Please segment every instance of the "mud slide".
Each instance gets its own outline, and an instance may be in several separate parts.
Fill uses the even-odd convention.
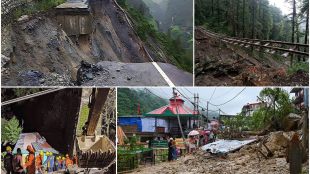
[[[267,54],[252,53],[251,51],[242,49],[234,45],[224,43],[218,38],[211,35],[202,27],[196,27],[195,32],[195,46],[196,44],[195,61],[196,66],[195,69],[195,82],[197,86],[269,86],[278,85],[278,86],[290,84],[291,85],[307,85],[308,83],[307,73],[301,72],[296,74],[290,75],[286,73],[288,66],[284,60],[278,60]]]
[[[55,9],[45,13],[39,13],[29,16],[22,16],[18,21],[4,27],[5,33],[1,33],[2,37],[7,41],[2,43],[2,60],[7,60],[2,62],[2,85],[7,86],[59,86],[88,85],[87,81],[92,81],[91,84],[95,85],[106,86],[114,84],[116,86],[147,85],[168,85],[164,80],[159,71],[155,67],[141,68],[141,64],[134,64],[151,62],[143,46],[144,45],[126,20],[126,16],[113,0],[89,0],[92,18],[92,33],[88,35],[72,36],[68,36],[56,19],[57,15]],[[81,66],[82,61],[87,62],[95,66],[99,63],[104,67],[110,66],[104,69],[108,72],[87,74],[86,78],[83,82],[79,82],[78,70]],[[173,75],[170,80],[174,81],[175,85],[192,85],[192,74],[179,69],[176,66],[170,65],[171,69],[175,69],[178,76]],[[140,74],[141,78],[136,85],[130,80],[124,80],[124,75],[114,74],[116,70],[111,64],[122,64],[130,68],[130,71],[124,72],[128,76],[137,76],[134,74]],[[150,52],[150,56],[157,54]],[[160,80],[148,80],[157,78]],[[95,81],[98,77],[98,83]]]

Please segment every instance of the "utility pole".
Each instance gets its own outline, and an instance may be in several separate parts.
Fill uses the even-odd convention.
[[[182,135],[183,140],[185,143],[185,137],[183,132],[181,123],[178,110],[178,105],[176,105],[176,109],[177,116],[178,120],[179,127]],[[173,96],[175,101],[175,105],[176,104],[176,100],[177,94],[175,91],[176,89],[174,86],[173,90],[173,94],[175,96]]]
[[[209,118],[208,115],[209,117],[208,113],[209,107],[209,101],[207,101],[207,118]]]

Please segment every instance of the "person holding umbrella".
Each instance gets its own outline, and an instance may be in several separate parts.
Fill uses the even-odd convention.
[[[195,130],[193,130],[188,134],[189,140],[189,153],[192,153],[197,147],[197,142],[198,144],[197,137],[199,134],[199,132]]]

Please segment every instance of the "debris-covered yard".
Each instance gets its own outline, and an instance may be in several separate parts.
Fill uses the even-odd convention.
[[[194,174],[198,173],[217,174],[230,174],[253,173],[276,174],[282,174],[289,173],[289,164],[286,160],[286,152],[288,145],[288,140],[295,132],[284,132],[280,131],[278,132],[272,132],[265,136],[266,138],[266,146],[274,154],[266,159],[257,151],[260,150],[265,154],[267,154],[267,150],[264,148],[259,148],[259,145],[263,140],[252,143],[244,146],[240,149],[234,152],[226,154],[221,154],[213,155],[207,152],[200,149],[193,153],[182,157],[177,161],[162,163],[158,165],[140,168],[133,172],[145,173],[156,173],[169,174],[176,173],[180,174],[183,173],[189,173]],[[302,173],[309,173],[308,160],[303,165],[302,169]],[[257,138],[263,138],[262,136]]]

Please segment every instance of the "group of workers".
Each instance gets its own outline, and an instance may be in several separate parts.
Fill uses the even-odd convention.
[[[55,156],[52,152],[48,152],[44,153],[42,150],[35,158],[35,152],[32,146],[28,144],[27,149],[29,153],[26,158],[25,163],[23,160],[22,153],[20,148],[17,149],[17,153],[14,155],[12,154],[12,150],[10,146],[7,146],[6,151],[7,152],[3,159],[4,161],[4,167],[6,170],[7,174],[40,174],[49,173],[60,170],[67,170],[74,165],[78,165],[78,160],[76,155],[74,155],[72,159],[70,158],[68,154],[64,157],[65,156]]]

